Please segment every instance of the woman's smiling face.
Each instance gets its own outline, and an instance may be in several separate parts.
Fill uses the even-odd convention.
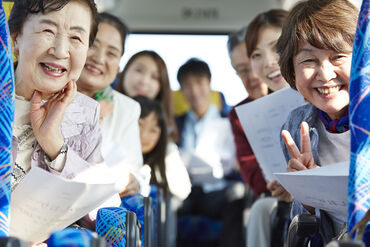
[[[119,71],[119,65],[122,52],[122,39],[120,33],[117,28],[107,23],[103,22],[99,24],[99,25],[97,34],[93,44],[88,51],[86,63],[77,84],[80,90],[88,92],[91,91],[95,93],[103,89],[108,86],[113,82]]]
[[[18,64],[15,71],[16,83],[16,93],[29,99],[35,89],[46,95],[51,95],[63,89],[69,81],[77,81],[85,63],[89,44],[89,38],[92,14],[87,4],[77,1],[71,1],[60,10],[50,12],[46,14],[40,14],[30,15],[26,20],[20,33],[13,34],[14,46],[15,52],[18,57]]]
[[[250,58],[252,69],[255,73],[259,79],[266,83],[271,90],[276,91],[285,87],[289,86],[288,84],[282,76],[280,72],[280,68],[278,63],[279,59],[279,55],[276,53],[275,48],[276,43],[281,33],[281,28],[270,26],[266,26],[259,31],[259,36],[258,41],[254,50],[251,54]]]
[[[160,75],[159,69],[154,59],[147,55],[141,55],[136,58],[129,66],[123,79],[123,87],[128,96],[133,97],[140,95],[145,96],[151,99],[155,99],[161,90]]]
[[[293,60],[295,75],[295,81],[297,90],[305,97],[305,99],[315,106],[328,114],[331,119],[336,119],[341,118],[349,103],[349,84],[352,53],[350,52],[352,48],[348,46],[348,52],[339,53],[332,50],[320,49],[313,46],[306,42],[303,42]]]

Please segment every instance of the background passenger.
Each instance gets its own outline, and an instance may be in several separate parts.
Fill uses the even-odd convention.
[[[261,97],[266,96],[268,92],[268,88],[266,84],[256,77],[252,70],[249,59],[247,55],[245,39],[246,33],[246,27],[236,32],[230,34],[227,45],[232,66],[235,70],[242,81],[244,86],[248,93],[248,97],[236,105],[231,111],[228,116],[230,121],[234,136],[237,157],[239,164],[241,174],[244,180],[253,191],[255,195],[259,195],[262,193],[268,192],[264,178],[261,170],[251,147],[246,137],[238,117],[235,110],[235,107],[252,101]]]
[[[179,146],[182,153],[197,157],[204,161],[195,165],[194,160],[190,159],[188,167],[192,182],[192,191],[188,198],[184,201],[183,207],[179,210],[179,216],[194,215],[200,215],[210,217],[214,219],[222,220],[222,227],[220,239],[220,246],[244,246],[242,230],[242,225],[244,205],[245,187],[240,181],[235,181],[235,171],[236,165],[235,154],[235,150],[230,123],[210,101],[210,86],[211,74],[208,65],[204,62],[193,57],[180,67],[177,78],[181,86],[181,90],[191,106],[191,110],[184,115],[175,119],[180,133]],[[196,173],[200,169],[210,169],[210,178],[207,180]]]
[[[292,111],[283,127],[282,135],[285,142],[282,146],[288,165],[287,171],[296,171],[310,169],[343,161],[350,161],[350,138],[348,108],[349,102],[349,81],[351,68],[352,48],[357,25],[358,9],[347,0],[332,0],[328,1],[310,0],[297,4],[291,11],[283,28],[282,34],[277,43],[277,50],[280,55],[281,72],[293,89],[297,89],[309,103]],[[328,211],[316,209],[294,200],[292,207],[292,216],[305,213],[314,214],[320,218],[320,234],[323,238],[325,244],[344,229],[345,217]]]
[[[128,61],[119,77],[115,88],[120,92],[132,98],[139,95],[148,97],[148,98],[157,100],[161,104],[164,111],[165,112],[169,135],[172,142],[176,142],[178,137],[176,126],[174,120],[172,99],[167,68],[164,61],[156,52],[152,51],[144,50],[133,55]]]
[[[120,193],[121,197],[129,196],[138,193],[140,188],[146,187],[139,174],[139,170],[142,166],[142,157],[141,153],[138,120],[140,113],[140,107],[136,102],[114,90],[109,86],[116,76],[119,71],[119,65],[120,59],[124,51],[125,40],[127,33],[127,28],[118,18],[107,13],[100,13],[98,30],[96,38],[93,44],[88,51],[86,62],[80,77],[77,82],[78,90],[88,96],[98,100],[101,105],[101,110],[100,119],[103,138],[102,151],[104,159],[109,166],[123,160],[130,172],[128,185]],[[138,181],[142,181],[140,186]]]
[[[248,26],[245,40],[247,45],[247,54],[250,60],[252,69],[258,78],[268,86],[270,90],[275,91],[290,86],[281,75],[280,68],[278,63],[279,57],[275,50],[276,43],[281,33],[282,27],[288,14],[287,10],[273,9],[256,16]],[[252,207],[248,221],[247,232],[247,246],[270,246],[270,241],[272,236],[271,229],[271,214],[276,207],[279,200],[282,204],[291,202],[291,196],[287,191],[274,180],[268,183],[267,188],[271,193],[272,197],[263,198],[256,201]]]
[[[116,86],[118,91],[130,97],[145,96],[160,103],[166,117],[167,131],[167,136],[168,138],[165,162],[167,164],[167,168],[173,168],[173,162],[183,167],[183,162],[179,154],[178,148],[175,142],[178,138],[178,134],[172,110],[172,104],[171,91],[169,83],[167,68],[164,61],[158,54],[153,51],[144,50],[133,55],[128,61],[123,71],[119,76]],[[183,188],[184,195],[183,193],[181,200],[185,199],[190,192],[190,182],[185,186]]]
[[[144,96],[137,96],[133,98],[141,105],[141,113],[139,121],[140,132],[140,136],[142,147],[142,151],[145,165],[149,165],[151,169],[151,179],[150,183],[162,188],[168,193],[169,192],[181,200],[184,200],[190,192],[190,180],[185,167],[182,162],[165,162],[167,142],[168,141],[166,119],[160,103]]]

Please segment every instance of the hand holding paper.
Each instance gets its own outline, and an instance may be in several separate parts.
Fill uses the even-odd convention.
[[[292,197],[289,192],[275,180],[273,180],[267,184],[267,188],[271,193],[272,196],[277,198],[278,200],[279,201],[290,202],[292,201]]]
[[[48,238],[51,232],[64,228],[86,215],[103,202],[110,198],[120,190],[121,186],[116,184],[113,179],[108,183],[102,180],[108,180],[108,176],[102,176],[94,177],[98,180],[92,184],[84,182],[79,182],[67,180],[34,166],[12,193],[11,202],[11,215],[10,234],[30,242],[35,243],[41,242]],[[96,171],[90,171],[85,174],[79,176],[79,180],[87,181],[88,175]],[[96,169],[102,172],[103,169]]]
[[[309,169],[295,172],[279,173],[275,173],[278,180],[291,194],[295,199],[303,204],[328,211],[329,212],[345,216],[347,213],[347,191],[349,167],[349,162],[343,162],[341,163],[333,164],[314,169]]]

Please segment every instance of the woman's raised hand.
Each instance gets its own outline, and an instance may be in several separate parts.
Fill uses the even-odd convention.
[[[287,171],[290,172],[315,168],[319,167],[315,163],[311,150],[311,145],[309,133],[309,127],[306,122],[302,122],[301,127],[301,152],[298,148],[289,132],[286,130],[282,130],[282,137],[289,152],[291,156],[291,159],[288,164]]]
[[[60,131],[60,126],[65,114],[66,109],[74,99],[77,91],[76,82],[70,81],[64,89],[54,95],[42,106],[42,93],[35,90],[30,101],[31,104],[30,109],[30,119],[35,137],[41,147],[51,160],[55,159],[59,153],[63,145],[64,141]]]

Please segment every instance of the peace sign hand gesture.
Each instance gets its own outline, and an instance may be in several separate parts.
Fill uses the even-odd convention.
[[[301,152],[298,148],[289,132],[285,130],[282,131],[282,136],[286,146],[292,158],[288,163],[287,172],[291,172],[309,169],[318,168],[317,164],[315,162],[311,151],[311,147],[308,124],[306,122],[302,122],[301,127]],[[311,214],[315,214],[315,209],[312,207],[307,205],[303,205]]]
[[[287,171],[290,172],[311,169],[319,167],[315,163],[311,150],[311,147],[308,124],[306,122],[302,122],[301,127],[301,152],[298,148],[289,132],[286,130],[282,130],[282,137],[289,152],[292,157],[288,164]]]

